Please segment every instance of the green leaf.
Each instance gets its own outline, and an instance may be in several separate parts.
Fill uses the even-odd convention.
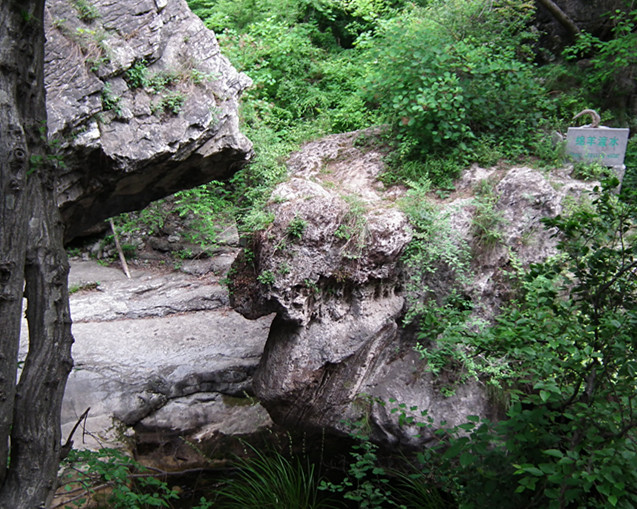
[[[466,437],[461,437],[453,442],[449,448],[445,452],[443,455],[443,459],[449,459],[454,457],[458,455],[464,448],[468,440]]]
[[[542,463],[538,465],[541,471],[545,474],[554,474],[556,471],[556,465],[553,463]]]
[[[460,456],[459,461],[462,467],[466,467],[473,464],[474,463],[478,460],[478,457],[472,454],[468,453],[462,453]]]
[[[562,458],[564,456],[562,452],[560,450],[554,449],[548,449],[541,452],[545,453],[544,454],[558,458]]]
[[[544,476],[544,472],[538,468],[533,466],[526,466],[528,467],[523,467],[523,470],[528,473],[535,476],[540,477]]]
[[[537,478],[531,477],[524,477],[519,480],[519,484],[522,489],[518,491],[517,489],[516,492],[520,492],[524,490],[525,489],[534,490],[536,486],[537,482]]]

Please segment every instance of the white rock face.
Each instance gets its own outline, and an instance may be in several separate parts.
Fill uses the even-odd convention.
[[[139,1],[90,0],[93,9],[86,14],[68,0],[47,1],[45,21],[47,39],[45,69],[49,136],[65,163],[58,173],[58,200],[67,227],[66,238],[70,239],[102,219],[130,210],[143,208],[150,201],[211,180],[227,180],[251,155],[251,143],[238,130],[238,101],[242,91],[252,83],[245,74],[238,73],[221,53],[214,34],[189,10],[185,0]]]
[[[80,289],[71,295],[72,332],[75,338],[73,349],[74,366],[67,383],[62,410],[63,437],[67,436],[79,416],[90,406],[86,429],[90,434],[74,438],[77,447],[99,447],[99,442],[118,445],[123,437],[119,435],[124,430],[130,436],[135,429],[138,442],[159,443],[196,434],[210,438],[213,430],[218,434],[254,433],[271,422],[261,405],[228,403],[228,397],[245,400],[245,395],[252,392],[252,376],[262,354],[271,317],[248,321],[227,307],[227,293],[212,273],[197,276],[132,269],[132,279],[128,280],[121,271],[92,262],[72,261],[69,287]]]

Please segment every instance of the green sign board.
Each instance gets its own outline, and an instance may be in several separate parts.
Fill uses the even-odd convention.
[[[609,166],[623,166],[629,132],[628,128],[586,127],[569,127],[567,134],[566,154],[575,161],[580,161],[599,162],[604,165]]]

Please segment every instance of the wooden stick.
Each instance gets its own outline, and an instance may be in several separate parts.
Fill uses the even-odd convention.
[[[125,257],[123,253],[115,227],[112,219],[109,219],[110,224],[113,234],[115,243],[123,270],[128,279],[132,278],[131,277]]]
[[[89,406],[78,419],[71,431],[67,439],[65,444],[61,448],[60,458],[61,460],[67,457],[73,445],[73,441],[72,439],[75,432],[82,421],[86,421],[88,414],[90,410]]]

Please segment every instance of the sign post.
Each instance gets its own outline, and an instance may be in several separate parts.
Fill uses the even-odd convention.
[[[604,166],[612,167],[621,183],[625,170],[624,161],[629,133],[629,128],[610,128],[603,126],[599,126],[600,116],[595,110],[585,109],[574,117],[575,119],[583,115],[591,115],[592,121],[590,125],[582,127],[569,127],[567,134],[566,154],[574,161],[583,161],[591,163],[598,163]]]
[[[601,126],[599,127],[568,127],[567,138],[566,153],[575,161],[597,162],[605,166],[610,166],[618,168],[623,167],[629,132],[629,128],[610,128]]]

